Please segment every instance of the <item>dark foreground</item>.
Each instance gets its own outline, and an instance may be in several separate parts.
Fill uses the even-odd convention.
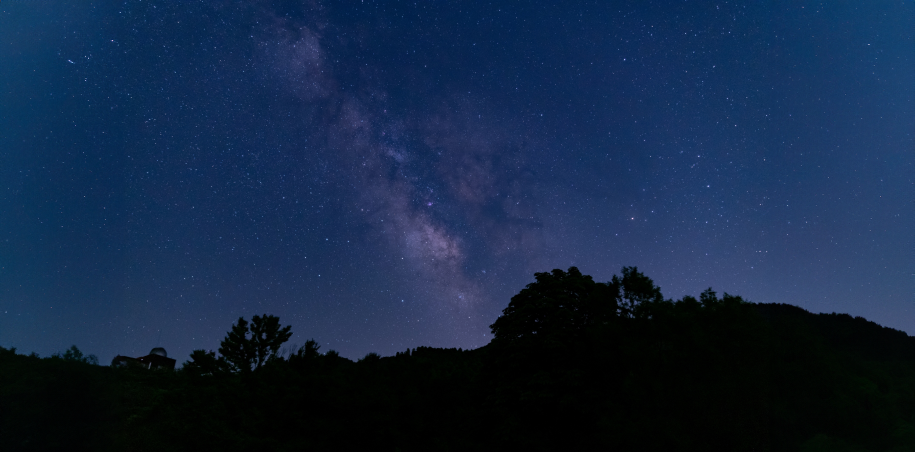
[[[525,328],[524,309],[508,312],[494,326],[497,339],[481,350],[419,348],[391,357],[369,356],[358,362],[312,350],[275,360],[252,372],[153,371],[109,368],[66,359],[29,357],[0,348],[0,450],[35,450],[153,451],[158,450],[390,450],[545,450],[915,451],[915,337],[849,315],[815,315],[789,305],[751,304],[734,297],[717,299],[706,293],[701,300],[656,303],[652,310],[597,322],[563,318],[561,308],[547,320],[531,320],[540,330],[524,335],[511,328]]]

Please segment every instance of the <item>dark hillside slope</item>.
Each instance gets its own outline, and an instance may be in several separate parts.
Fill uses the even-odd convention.
[[[39,358],[0,348],[0,451],[80,450],[106,451],[203,450],[249,451],[340,450],[418,451],[510,450],[847,451],[898,452],[915,450],[915,337],[845,314],[814,314],[790,305],[748,303],[738,297],[706,291],[698,299],[664,300],[652,281],[631,267],[608,283],[597,283],[573,269],[537,274],[537,280],[516,296],[493,326],[494,340],[477,350],[417,348],[386,357],[370,354],[354,363],[332,352],[320,354],[316,343],[247,371],[232,371],[220,364],[215,354],[197,353],[198,362],[178,371],[104,367],[65,357]]]
[[[117,424],[119,414],[115,406],[113,389],[119,384],[108,368],[56,358],[42,359],[35,356],[17,355],[14,349],[8,350],[0,347],[0,450],[100,450],[110,444],[111,426]]]
[[[798,321],[803,323],[820,335],[829,346],[845,353],[850,353],[866,359],[887,360],[915,360],[915,337],[909,336],[904,332],[880,325],[860,317],[853,317],[847,314],[812,314],[799,307],[785,304],[756,304],[755,308],[759,314],[769,322],[776,324],[783,322]]]

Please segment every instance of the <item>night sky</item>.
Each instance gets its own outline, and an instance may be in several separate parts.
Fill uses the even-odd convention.
[[[46,356],[75,344],[105,364],[116,354],[140,357],[159,344],[181,363],[194,348],[215,349],[235,319],[269,312],[294,328],[291,344],[313,339],[351,359],[421,346],[477,348],[492,339],[488,327],[535,272],[574,266],[604,282],[624,266],[637,266],[674,300],[710,287],[756,302],[793,304],[815,312],[847,312],[915,335],[913,292],[915,146],[915,4],[910,1],[826,2],[721,2],[217,1],[1,1],[0,6],[0,345]]]

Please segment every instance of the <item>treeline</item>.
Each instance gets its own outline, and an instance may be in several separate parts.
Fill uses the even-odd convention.
[[[812,314],[790,305],[748,303],[739,297],[707,290],[699,296],[667,301],[649,278],[630,267],[608,282],[598,283],[574,268],[535,274],[536,280],[515,296],[492,326],[494,340],[477,350],[414,348],[386,358],[372,353],[354,363],[312,341],[286,354],[279,352],[292,331],[267,314],[234,324],[217,351],[197,350],[179,371],[99,367],[73,347],[68,354],[43,359],[0,348],[0,447],[4,450],[392,450],[560,450],[915,451],[915,337],[845,314]]]

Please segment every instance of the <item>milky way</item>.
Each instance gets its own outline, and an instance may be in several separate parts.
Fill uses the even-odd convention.
[[[324,27],[319,7],[306,13],[307,20],[290,20],[272,14],[261,44],[265,65],[262,70],[277,81],[281,90],[309,104],[320,104],[320,116],[301,125],[321,148],[310,151],[329,154],[334,166],[343,169],[336,183],[354,188],[349,201],[358,208],[362,221],[389,247],[386,253],[400,253],[437,312],[452,320],[444,322],[456,336],[470,333],[460,319],[477,317],[475,306],[491,302],[479,278],[485,270],[476,270],[469,262],[484,260],[496,268],[507,265],[497,257],[521,255],[533,264],[543,248],[533,194],[534,176],[523,160],[531,140],[527,133],[509,135],[507,128],[473,113],[490,109],[473,107],[472,103],[485,104],[485,99],[443,92],[439,105],[429,105],[425,111],[387,110],[387,92],[370,75],[362,74],[356,80],[356,89],[347,91],[338,85],[328,52],[320,46],[322,40],[334,39],[318,31]],[[364,73],[371,74],[375,68],[364,68]],[[531,273],[536,267],[529,265],[524,268]]]

